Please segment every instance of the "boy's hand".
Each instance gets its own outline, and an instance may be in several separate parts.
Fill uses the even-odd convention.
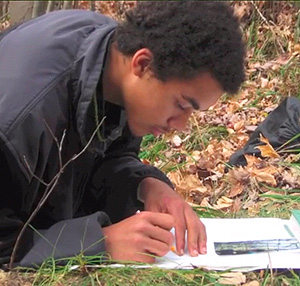
[[[130,261],[134,261],[146,263],[152,263],[156,260],[154,256],[163,256],[170,251],[174,239],[173,235],[170,231],[174,226],[174,219],[171,215],[165,214],[161,214],[144,211],[145,212],[138,213],[118,223],[109,226],[102,229],[105,238],[107,250],[113,260]]]
[[[183,254],[185,245],[185,233],[187,229],[187,242],[188,250],[191,256],[196,256],[199,254],[207,254],[206,244],[207,238],[204,224],[200,221],[197,215],[189,205],[171,188],[166,183],[151,177],[143,179],[140,185],[140,194],[141,198],[144,202],[146,211],[148,211],[171,214],[175,220],[175,225],[176,247],[179,253]]]

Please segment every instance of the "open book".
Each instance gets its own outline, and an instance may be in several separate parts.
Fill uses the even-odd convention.
[[[233,219],[215,218],[206,218],[201,219],[206,227],[208,241],[207,242],[207,254],[196,257],[191,257],[187,252],[181,257],[172,252],[170,252],[162,258],[158,258],[154,266],[163,268],[182,269],[190,269],[196,267],[201,267],[213,270],[227,270],[246,271],[269,268],[300,269],[300,210],[294,210],[290,219],[268,218],[237,218]]]

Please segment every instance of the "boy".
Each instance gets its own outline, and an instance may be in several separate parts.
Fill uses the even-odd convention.
[[[0,264],[7,263],[11,258],[17,235],[50,187],[49,183],[59,172],[64,164],[70,160],[57,182],[52,183],[54,189],[32,220],[20,240],[14,260],[21,266],[39,265],[49,257],[57,259],[71,257],[79,254],[94,255],[105,252],[114,260],[138,261],[149,263],[154,262],[153,254],[161,257],[170,250],[174,239],[170,231],[175,226],[176,248],[182,255],[186,244],[191,256],[206,253],[206,239],[205,228],[191,208],[174,190],[168,178],[156,168],[142,164],[138,158],[139,146],[143,135],[151,133],[156,136],[174,129],[183,130],[193,110],[204,110],[216,102],[224,92],[236,93],[244,79],[244,49],[239,24],[230,6],[223,2],[181,1],[142,1],[126,14],[126,20],[119,24],[107,17],[93,12],[73,10],[53,12],[26,22],[4,36],[0,43],[0,129],[1,171],[2,187],[0,213]],[[75,161],[69,158],[87,148]],[[139,207],[145,211],[136,214]]]

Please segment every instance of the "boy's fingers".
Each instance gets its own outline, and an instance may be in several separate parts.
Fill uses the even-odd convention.
[[[173,234],[169,231],[165,229],[161,228],[157,226],[153,226],[152,228],[149,228],[149,233],[147,234],[151,239],[165,244],[170,251],[170,249],[174,241],[174,237]]]
[[[168,214],[153,212],[149,212],[146,211],[136,214],[139,215],[141,219],[145,219],[151,224],[155,226],[157,226],[166,230],[169,231],[175,226],[175,222],[173,216],[172,216]]]
[[[183,210],[182,212],[176,212],[178,213],[176,219],[175,233],[176,241],[176,246],[177,252],[181,255],[183,255],[184,251],[185,243],[185,239],[186,227],[187,229],[185,218]]]
[[[207,252],[207,237],[205,225],[199,220],[200,222],[200,234],[198,244],[200,254],[206,254]]]
[[[170,251],[172,243],[165,243],[159,240],[153,239],[149,239],[149,241],[146,246],[145,249],[145,251],[152,254],[156,256],[163,256]]]
[[[187,223],[187,239],[188,249],[191,256],[196,256],[199,254],[205,254],[206,252],[206,232],[204,224],[202,223],[195,213],[193,215],[189,215],[189,219]]]

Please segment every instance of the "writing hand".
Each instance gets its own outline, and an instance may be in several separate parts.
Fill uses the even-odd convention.
[[[145,178],[140,185],[140,195],[145,205],[145,210],[169,214],[173,216],[175,220],[175,225],[176,247],[179,253],[183,254],[185,246],[185,234],[187,230],[187,244],[188,250],[191,256],[195,256],[206,253],[206,244],[207,240],[205,227],[191,207],[171,188],[165,183],[154,178]]]
[[[174,220],[172,216],[167,214],[161,214],[145,211],[132,216],[122,221],[104,228],[102,230],[106,240],[107,251],[113,260],[129,261],[133,261],[147,263],[152,263],[156,260],[154,256],[164,256],[170,249],[174,239],[173,235],[170,231],[174,226]]]

